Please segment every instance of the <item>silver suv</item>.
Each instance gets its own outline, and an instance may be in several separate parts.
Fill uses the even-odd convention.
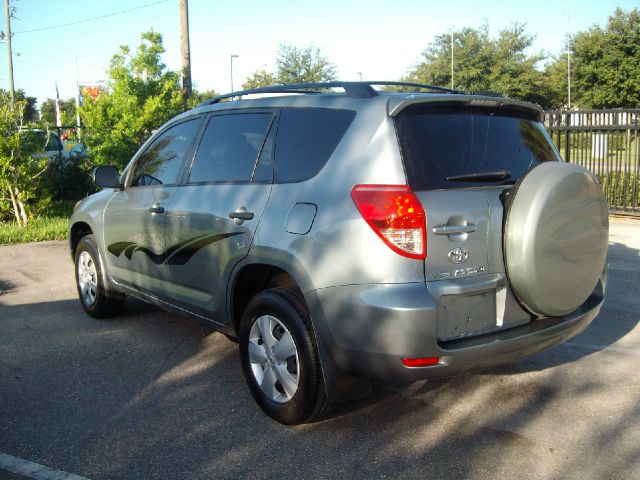
[[[412,93],[375,90],[380,83],[330,83],[281,86],[233,93],[212,99],[166,123],[143,145],[120,176],[113,166],[95,170],[96,185],[106,188],[80,202],[71,218],[69,236],[81,305],[90,316],[105,317],[120,312],[126,294],[203,322],[237,340],[246,383],[261,409],[286,425],[306,422],[325,416],[331,405],[368,393],[371,380],[411,381],[451,375],[510,362],[560,343],[585,329],[601,309],[606,281],[605,259],[608,242],[608,208],[595,178],[580,166],[563,163],[540,122],[541,110],[533,104],[423,85],[393,84]]]

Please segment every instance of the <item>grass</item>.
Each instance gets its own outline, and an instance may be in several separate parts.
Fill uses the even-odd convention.
[[[24,228],[19,227],[15,222],[6,222],[0,223],[0,245],[4,245],[52,240],[61,240],[67,238],[68,217],[41,217],[32,219]]]

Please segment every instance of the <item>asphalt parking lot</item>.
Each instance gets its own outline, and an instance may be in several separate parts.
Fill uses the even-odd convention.
[[[73,267],[64,241],[0,247],[0,478],[75,478],[71,474],[94,479],[313,478],[481,478],[640,478],[640,221],[612,219],[609,251],[610,273],[607,299],[600,315],[584,333],[560,346],[511,365],[458,378],[405,385],[378,385],[368,398],[340,407],[329,420],[293,428],[279,425],[260,412],[244,385],[235,344],[197,323],[129,299],[125,315],[105,321],[88,318],[79,306],[73,281]],[[29,475],[26,461],[38,464]]]

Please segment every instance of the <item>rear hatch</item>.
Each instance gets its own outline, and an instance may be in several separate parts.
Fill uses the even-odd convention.
[[[398,136],[409,186],[419,198],[425,210],[427,219],[427,257],[425,261],[425,277],[429,290],[439,303],[438,338],[443,341],[478,334],[527,323],[531,318],[518,304],[508,286],[502,249],[503,210],[511,188],[527,171],[544,161],[557,161],[558,157],[539,119],[539,111],[532,106],[508,104],[492,99],[471,103],[468,96],[459,101],[412,103],[393,111]]]

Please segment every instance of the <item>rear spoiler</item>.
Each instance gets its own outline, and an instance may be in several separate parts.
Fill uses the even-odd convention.
[[[541,107],[532,103],[499,97],[495,97],[476,95],[460,95],[456,94],[440,95],[429,94],[425,95],[415,94],[417,95],[409,95],[398,100],[395,98],[390,101],[388,107],[390,117],[395,117],[408,107],[419,104],[442,105],[462,105],[472,107],[481,107],[505,109],[512,111],[519,111],[528,115],[533,115],[538,121],[542,121],[543,111]]]

